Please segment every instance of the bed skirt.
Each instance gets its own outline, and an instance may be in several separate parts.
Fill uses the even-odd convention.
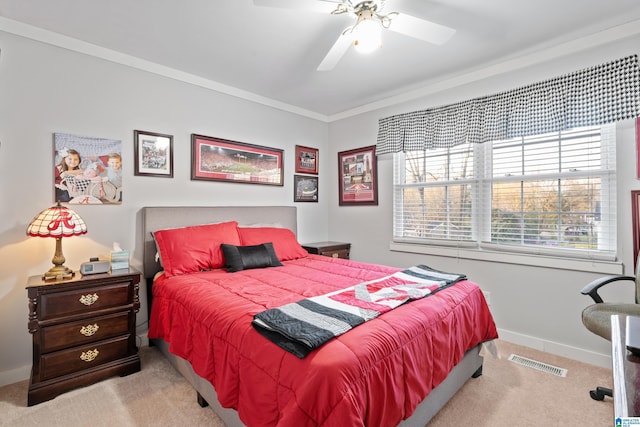
[[[399,427],[424,427],[433,417],[453,396],[466,382],[469,378],[479,376],[482,372],[483,358],[480,354],[482,343],[467,351],[464,357],[453,369],[442,383],[431,391],[429,395],[420,403],[411,417],[401,422]],[[194,387],[198,394],[198,399],[204,399],[228,427],[246,427],[239,418],[238,414],[234,409],[224,408],[219,404],[217,394],[212,385],[194,372],[189,362],[169,352],[168,343],[160,339],[153,339],[150,344],[157,347],[174,368]]]

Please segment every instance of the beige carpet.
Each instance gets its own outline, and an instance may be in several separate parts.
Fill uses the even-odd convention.
[[[208,408],[202,408],[198,405],[194,389],[164,358],[157,350],[144,346],[140,351],[143,371],[124,377],[115,377],[84,388],[74,390],[59,396],[54,399],[31,407],[27,407],[27,398],[28,380],[0,388],[0,426],[49,427],[171,426],[179,426],[190,427],[194,426],[225,427],[214,412]]]
[[[611,370],[598,367],[498,340],[498,360],[487,354],[484,360],[483,375],[478,378],[469,380],[464,386],[430,422],[429,427],[473,426],[480,427],[513,426],[511,427],[546,426],[571,427],[576,426],[587,427],[614,426],[613,399],[607,398],[601,402],[591,400],[588,391],[597,385],[612,387],[612,375]],[[566,377],[560,377],[516,364],[507,360],[510,354],[514,354],[569,370]]]
[[[613,402],[608,398],[603,402],[592,401],[587,390],[596,385],[611,386],[611,371],[497,340],[499,357],[485,356],[484,375],[476,379],[470,379],[465,385],[427,426],[432,427],[471,426],[482,427],[509,426],[513,427],[542,426],[613,426]],[[140,348],[143,371],[126,377],[116,377],[91,386],[66,393],[50,401],[26,408],[27,380],[0,388],[0,426],[59,426],[63,427],[140,426],[198,426],[225,427],[210,408],[200,408],[196,401],[195,391],[164,359],[154,348]],[[512,353],[569,370],[567,376],[562,378],[508,361],[508,356]]]

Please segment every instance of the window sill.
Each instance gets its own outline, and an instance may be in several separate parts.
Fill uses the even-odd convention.
[[[390,251],[451,257],[479,261],[514,264],[559,269],[617,275],[624,274],[623,264],[618,261],[610,261],[556,257],[539,255],[509,253],[507,252],[474,249],[470,248],[435,246],[431,245],[390,242]]]

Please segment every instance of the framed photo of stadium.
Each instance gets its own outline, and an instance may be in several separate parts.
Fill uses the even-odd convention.
[[[295,153],[296,157],[295,164],[295,172],[297,173],[318,174],[318,161],[319,149],[313,148],[296,145],[295,148]]]
[[[135,160],[134,169],[134,175],[139,176],[148,176],[173,178],[173,136],[158,133],[134,130],[134,156]]]
[[[294,175],[294,202],[318,202],[318,177],[314,176],[298,175]]]
[[[284,186],[283,150],[207,136],[191,134],[192,148],[191,180],[205,180]]]
[[[378,205],[377,170],[377,160],[375,152],[375,145],[346,151],[338,152],[339,188],[339,205]]]

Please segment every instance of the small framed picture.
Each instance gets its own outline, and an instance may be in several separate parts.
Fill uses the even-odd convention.
[[[318,161],[319,149],[313,148],[296,145],[295,148],[295,154],[296,158],[295,163],[295,172],[297,173],[318,174]]]
[[[339,190],[339,205],[378,205],[377,173],[377,160],[375,152],[376,146],[370,146],[346,151],[338,152]]]
[[[135,158],[134,173],[137,176],[148,176],[173,178],[173,136],[164,134],[135,130],[134,133],[134,154]]]
[[[294,202],[318,202],[318,177],[310,176],[298,175],[294,175]]]

